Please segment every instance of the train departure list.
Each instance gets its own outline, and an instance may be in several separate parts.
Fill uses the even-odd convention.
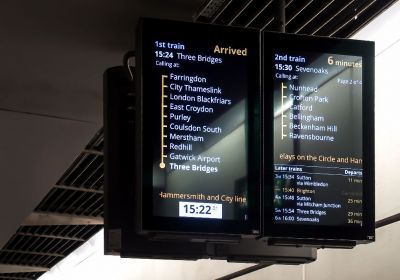
[[[241,32],[229,31],[223,34],[220,29],[210,32],[197,32],[195,28],[192,33],[178,32],[154,32],[143,39],[143,93],[144,107],[152,121],[145,129],[152,130],[153,202],[153,211],[155,216],[205,218],[235,220],[247,220],[247,187],[248,157],[247,152],[248,136],[247,122],[249,86],[251,60],[258,61],[258,34],[250,32],[245,34],[246,40],[241,39]]]
[[[363,226],[363,206],[362,116],[362,57],[327,53],[301,52],[286,52],[276,51],[271,57],[274,79],[274,222],[283,224]]]

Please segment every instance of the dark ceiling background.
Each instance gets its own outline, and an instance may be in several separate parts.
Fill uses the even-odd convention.
[[[145,16],[189,20],[201,5],[202,0],[173,0],[169,1],[157,0],[89,0],[85,1],[67,0],[52,1],[48,0],[33,1],[13,0],[3,0],[0,5],[0,124],[1,131],[0,146],[0,249],[4,245],[22,222],[36,206],[102,125],[102,74],[106,68],[121,64],[123,54],[134,47],[134,37],[136,21],[141,16]]]

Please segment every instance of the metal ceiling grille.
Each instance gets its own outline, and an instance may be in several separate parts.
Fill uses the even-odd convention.
[[[63,226],[23,226],[19,228],[17,232],[9,241],[0,252],[0,262],[2,266],[12,270],[30,270],[33,272],[9,273],[0,273],[0,279],[36,279],[61,260],[81,245],[102,228],[102,225],[83,225],[69,226],[65,225]]]
[[[103,153],[104,141],[102,128],[89,143],[69,168],[7,243],[0,251],[0,280],[27,280],[36,279],[85,242],[103,227],[103,196],[104,164]],[[397,0],[352,0],[348,1],[330,0],[325,1],[315,0],[286,0],[286,32],[291,33],[296,33],[325,36],[344,37],[349,37]],[[272,0],[212,0],[206,2],[202,9],[195,17],[194,21],[227,25],[257,28],[263,30],[274,30],[274,18],[275,10]]]
[[[95,216],[101,216],[103,213],[103,156],[98,154],[92,154],[84,152],[78,158],[62,178],[47,195],[35,210],[42,212],[54,212],[73,215]]]
[[[34,211],[25,221],[4,247],[0,251],[0,280],[20,279],[25,280],[36,279],[80,246],[96,233],[103,228],[102,222],[103,210],[103,178],[104,174],[103,167],[103,133],[102,128],[89,143],[56,184],[39,204]]]
[[[313,35],[347,38],[356,32],[397,0],[351,0],[347,1],[337,0],[328,0],[324,1],[316,0],[286,0],[286,32]],[[275,5],[273,0],[227,0],[223,1],[219,0],[211,0],[206,3],[201,10],[195,17],[195,20],[201,22],[246,27],[272,31],[276,30],[274,26]]]

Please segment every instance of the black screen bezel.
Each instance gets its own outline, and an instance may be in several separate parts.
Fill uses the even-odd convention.
[[[141,20],[139,25],[136,66],[138,72],[137,79],[138,93],[136,105],[137,116],[136,120],[137,126],[136,135],[137,141],[136,152],[137,156],[136,185],[138,213],[137,231],[142,233],[155,232],[221,234],[240,235],[259,234],[260,230],[260,162],[261,162],[259,149],[260,145],[260,133],[257,133],[260,115],[259,111],[261,82],[260,81],[260,62],[259,57],[260,33],[256,30],[202,24],[188,23],[146,18]],[[142,73],[149,73],[146,65],[151,51],[143,45],[152,41],[157,32],[169,32],[174,29],[180,34],[192,34],[203,35],[205,40],[210,32],[221,34],[221,39],[228,35],[241,40],[251,41],[250,48],[258,52],[248,59],[250,63],[249,70],[252,81],[249,85],[248,108],[248,148],[248,196],[249,200],[247,221],[203,219],[179,217],[180,218],[153,216],[152,162],[142,156],[147,153],[152,153],[153,147],[151,143],[151,129],[145,124],[151,117],[152,97],[146,94],[146,78]]]
[[[263,236],[293,239],[345,240],[351,240],[360,243],[374,241],[375,237],[375,201],[374,190],[375,182],[374,174],[375,170],[374,137],[374,43],[365,41],[320,37],[269,32],[263,32],[262,37],[263,69],[263,113],[263,166],[264,178],[262,183],[264,194]],[[291,51],[302,52],[328,53],[357,56],[361,56],[363,61],[362,75],[363,79],[362,92],[362,122],[363,130],[362,134],[363,146],[363,223],[362,227],[285,224],[274,223],[273,218],[273,123],[273,71],[273,61],[269,58],[278,50],[282,53]]]

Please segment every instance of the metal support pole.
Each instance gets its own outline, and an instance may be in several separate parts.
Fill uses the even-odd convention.
[[[283,33],[285,33],[286,18],[285,15],[285,7],[286,5],[285,0],[275,0],[275,8],[276,6],[275,13],[276,13],[275,20],[276,31]]]
[[[232,273],[216,279],[217,280],[230,280],[247,274],[273,265],[273,263],[259,263],[261,264],[254,265],[249,267]]]
[[[400,220],[400,213],[393,215],[389,217],[383,219],[376,222],[376,228],[378,228],[386,226],[396,222],[399,222]]]

